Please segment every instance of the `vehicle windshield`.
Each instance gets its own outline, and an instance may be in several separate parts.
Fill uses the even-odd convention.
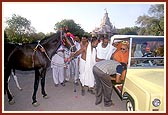
[[[153,38],[149,37],[149,38],[147,37],[145,38],[132,38],[131,52],[130,67],[163,67],[164,65],[164,39],[163,37]]]

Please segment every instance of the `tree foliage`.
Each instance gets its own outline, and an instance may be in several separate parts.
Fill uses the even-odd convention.
[[[77,35],[81,37],[85,32],[81,27],[80,25],[75,23],[74,20],[68,19],[70,20],[67,19],[62,20],[61,22],[57,22],[55,25],[54,30],[58,30],[63,27],[68,27],[69,30],[72,34]]]
[[[118,29],[119,34],[126,35],[138,35],[138,32],[140,28],[136,26],[134,27],[127,27],[122,29]]]
[[[33,41],[34,38],[33,37],[35,33],[35,31],[36,31],[34,27],[31,26],[31,21],[30,21],[25,18],[15,14],[13,14],[12,17],[7,19],[6,21],[7,27],[5,29],[7,36],[8,41],[19,43],[19,42],[21,43],[25,43]]]
[[[139,31],[139,34],[150,35],[164,35],[164,5],[162,4],[159,4],[155,5],[151,5],[150,9],[148,10],[149,14],[150,15],[147,15],[139,16],[136,22],[138,24],[142,27],[142,30]]]

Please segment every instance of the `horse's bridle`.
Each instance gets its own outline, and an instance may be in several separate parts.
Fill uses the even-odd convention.
[[[36,46],[33,50],[36,51],[39,46],[42,48],[45,48],[40,44],[40,40],[39,40],[37,45]]]
[[[69,48],[70,52],[74,46],[75,48],[75,43],[73,46],[72,44],[66,36],[64,36],[66,40],[68,43],[69,45],[70,43],[70,50]],[[61,42],[63,46],[65,44],[63,38],[62,29],[61,32],[61,40],[63,42]],[[69,38],[73,39],[71,37]],[[72,40],[72,41],[73,41],[74,40]]]
[[[38,47],[41,46],[39,47],[45,51],[41,51],[44,52],[46,54],[46,52],[44,48],[40,43],[40,40],[39,40],[37,45],[36,46],[33,50],[32,59],[32,67],[34,67],[34,55],[37,50]],[[47,55],[46,55],[48,59],[50,60],[49,56]]]
[[[66,63],[62,64],[56,63],[51,60],[43,46],[39,43],[41,42],[39,40],[38,43],[34,49],[32,50],[34,50],[32,56],[32,67],[34,67],[34,58],[33,57],[35,53],[36,52],[38,47],[40,46],[41,49],[43,49],[42,53],[43,51],[49,60],[50,61],[55,65],[60,66],[66,66]],[[65,37],[67,41],[70,45],[71,46],[69,50],[70,50],[71,53],[71,49],[76,46],[74,45],[76,44],[72,45],[71,42],[67,39],[69,38]],[[62,45],[64,45],[63,37],[62,32],[61,30],[61,35],[60,36]]]

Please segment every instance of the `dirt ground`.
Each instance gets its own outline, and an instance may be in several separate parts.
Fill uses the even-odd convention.
[[[54,86],[51,69],[48,69],[46,76],[46,84],[45,88],[47,93],[50,98],[48,99],[44,99],[41,94],[41,86],[39,85],[37,96],[37,101],[41,104],[37,107],[33,107],[31,103],[32,103],[32,98],[34,79],[34,71],[25,71],[27,72],[21,71],[16,71],[16,74],[18,78],[20,85],[23,89],[22,91],[18,90],[14,81],[13,77],[11,77],[9,85],[11,91],[14,96],[15,101],[15,105],[10,105],[8,102],[7,96],[2,93],[3,95],[2,108],[2,112],[22,112],[20,113],[29,112],[41,112],[58,113],[75,112],[79,113],[96,112],[122,112],[126,111],[126,101],[121,101],[121,100],[114,90],[113,89],[112,99],[115,105],[110,107],[104,107],[104,103],[98,104],[100,105],[95,105],[95,95],[93,95],[87,92],[87,88],[85,91],[86,91],[85,97],[81,95],[81,89],[80,85],[75,87],[72,79],[68,82],[67,82],[65,87],[64,87],[60,85],[57,87]],[[76,92],[74,92],[74,88],[76,88]]]

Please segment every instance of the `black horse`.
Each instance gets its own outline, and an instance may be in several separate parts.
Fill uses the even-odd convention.
[[[17,45],[12,44],[11,46],[9,43],[7,47],[12,48],[13,48],[12,52],[5,48],[4,51],[5,52],[6,52],[4,57],[7,59],[5,59],[4,70],[4,93],[7,94],[9,101],[10,104],[14,104],[15,102],[8,88],[8,79],[11,73],[11,70],[20,70],[24,71],[35,70],[34,93],[33,91],[32,101],[33,100],[32,104],[35,106],[38,106],[39,104],[36,99],[36,94],[38,89],[39,81],[40,79],[41,81],[41,92],[44,98],[48,98],[48,97],[45,90],[45,77],[47,68],[50,66],[52,56],[56,53],[57,49],[62,45],[63,45],[67,48],[73,52],[76,51],[76,48],[73,41],[70,37],[65,37],[63,31],[57,31],[56,33],[50,36],[43,39],[39,42],[34,42],[29,44]]]

